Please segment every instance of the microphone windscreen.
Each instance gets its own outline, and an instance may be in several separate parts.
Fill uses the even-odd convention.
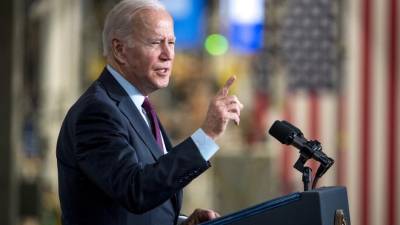
[[[280,121],[276,120],[270,128],[269,130],[269,134],[275,138],[283,144],[287,144],[288,145],[292,143],[293,141],[294,135],[295,130],[290,126],[289,127],[290,124],[285,121]]]
[[[303,136],[303,134],[300,129],[296,127],[290,123],[284,120],[282,120],[281,123],[282,123],[288,127],[288,129],[292,129],[290,130],[295,133],[295,134],[299,136]]]

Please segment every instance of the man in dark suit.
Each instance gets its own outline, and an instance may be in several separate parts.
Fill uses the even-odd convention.
[[[172,18],[159,2],[152,0],[124,0],[115,6],[107,16],[103,32],[103,44],[107,65],[100,76],[77,101],[68,112],[61,128],[57,145],[57,157],[59,184],[59,193],[63,225],[129,225],[149,225],[196,224],[219,216],[212,210],[196,210],[188,219],[182,220],[178,218],[182,200],[182,188],[203,172],[210,166],[208,161],[219,148],[213,141],[223,133],[230,119],[239,124],[242,105],[236,97],[228,95],[228,89],[236,78],[231,77],[211,102],[203,125],[190,137],[173,148],[147,97],[151,93],[168,85],[174,57],[174,47],[175,41]]]

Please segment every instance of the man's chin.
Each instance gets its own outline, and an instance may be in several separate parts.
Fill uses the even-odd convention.
[[[156,84],[157,89],[159,89],[166,88],[169,84],[169,78],[161,80],[159,80]]]
[[[168,87],[169,83],[169,81],[160,85],[159,86],[160,89]]]

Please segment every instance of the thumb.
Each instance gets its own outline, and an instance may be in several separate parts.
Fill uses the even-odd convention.
[[[236,76],[234,75],[232,76],[226,81],[224,85],[220,90],[218,93],[218,95],[224,96],[228,96],[227,95],[229,91],[229,89],[236,79]]]

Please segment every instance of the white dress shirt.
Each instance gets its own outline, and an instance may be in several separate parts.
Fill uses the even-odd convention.
[[[123,88],[127,93],[130,97],[132,101],[137,108],[146,123],[150,127],[150,123],[146,113],[142,107],[143,101],[144,103],[145,96],[140,93],[138,89],[115,70],[109,65],[107,65],[107,69],[111,74]],[[200,128],[193,133],[191,137],[194,142],[199,150],[204,159],[208,161],[218,150],[219,146]],[[162,138],[163,144],[163,149],[165,155],[167,153],[165,147],[164,141]]]

